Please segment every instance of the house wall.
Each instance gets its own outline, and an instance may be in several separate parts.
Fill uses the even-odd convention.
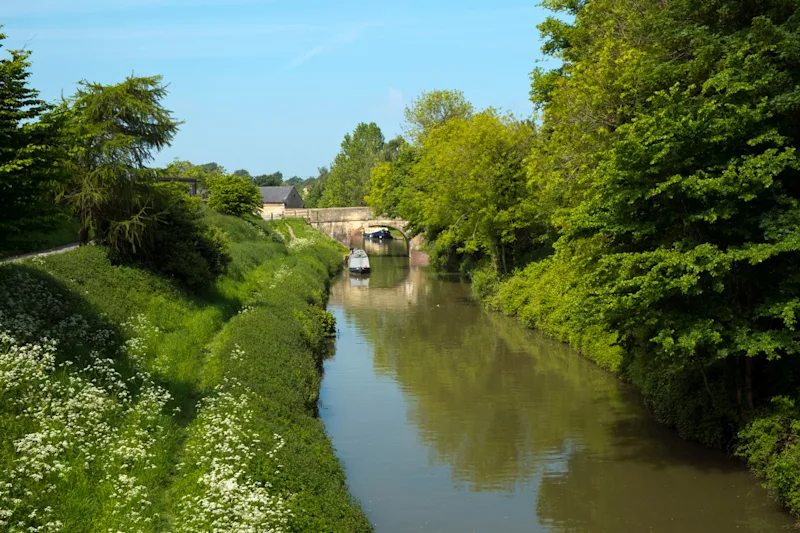
[[[298,193],[296,189],[293,187],[291,192],[288,197],[285,206],[287,208],[302,208],[304,205],[302,198]]]
[[[264,203],[261,212],[261,217],[268,220],[274,218],[282,218],[284,214],[284,205],[281,203],[276,204],[268,203]]]

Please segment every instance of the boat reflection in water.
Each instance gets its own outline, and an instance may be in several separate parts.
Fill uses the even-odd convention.
[[[350,287],[355,288],[369,288],[369,276],[359,275],[354,276],[349,276],[349,283]]]

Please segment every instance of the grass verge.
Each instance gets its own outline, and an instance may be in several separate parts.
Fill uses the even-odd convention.
[[[289,242],[284,222],[246,221],[208,212],[209,222],[225,231],[231,243],[232,263],[227,274],[203,294],[190,294],[169,280],[137,267],[113,265],[103,247],[89,247],[0,267],[0,517],[2,531],[138,532],[279,531],[371,531],[371,526],[347,491],[344,474],[315,410],[329,318],[323,308],[330,276],[340,268],[342,247],[298,221],[289,221],[298,239]]]

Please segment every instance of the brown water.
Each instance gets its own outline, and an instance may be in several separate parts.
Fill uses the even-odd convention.
[[[351,493],[358,498],[378,533],[410,532],[701,532],[705,533],[785,531],[793,521],[773,503],[741,464],[720,453],[678,439],[674,433],[653,421],[636,393],[562,344],[522,327],[517,322],[483,311],[469,299],[469,287],[453,278],[443,278],[409,265],[400,242],[368,245],[373,272],[369,277],[341,276],[334,286],[329,307],[336,316],[339,330],[335,356],[326,362],[320,412],[346,470]]]

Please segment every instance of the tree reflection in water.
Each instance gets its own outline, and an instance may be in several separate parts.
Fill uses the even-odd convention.
[[[469,301],[468,287],[454,279],[436,276],[401,264],[406,259],[388,256],[382,269],[373,267],[368,289],[337,284],[331,300],[370,348],[374,374],[400,387],[407,406],[409,428],[416,433],[418,442],[429,450],[430,465],[446,465],[450,470],[455,487],[473,492],[501,492],[515,498],[527,493],[536,495],[535,514],[542,530],[578,532],[599,531],[774,531],[792,523],[789,517],[778,511],[741,465],[717,453],[679,440],[671,431],[653,422],[635,392],[563,345],[522,327],[518,323],[483,311]],[[530,530],[530,524],[504,524],[505,530]],[[425,486],[413,487],[424,496]],[[519,505],[531,506],[522,496]],[[364,432],[380,430],[370,426]]]

